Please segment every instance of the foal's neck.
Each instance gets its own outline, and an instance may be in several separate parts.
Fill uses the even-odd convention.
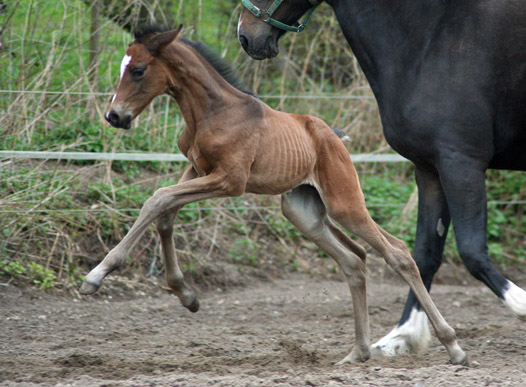
[[[193,48],[178,42],[170,47],[171,51],[166,54],[167,64],[170,72],[171,82],[168,92],[177,102],[190,132],[196,132],[200,124],[207,122],[215,115],[233,107],[238,107],[245,100],[252,97],[231,85]]]

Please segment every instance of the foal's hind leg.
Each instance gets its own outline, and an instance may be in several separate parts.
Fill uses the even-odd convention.
[[[363,239],[384,257],[386,261],[408,284],[427,315],[439,339],[445,347],[453,364],[464,364],[468,362],[466,355],[459,346],[456,340],[455,332],[447,323],[434,304],[421,279],[418,269],[405,244],[380,228],[371,218],[365,205],[365,201],[358,180],[357,174],[345,148],[337,143],[326,142],[321,144],[319,151],[319,162],[316,170],[320,186],[320,193],[327,207],[328,215],[352,233]]]
[[[356,203],[349,204],[350,210],[331,208],[331,200],[327,200],[330,215],[347,229],[364,240],[384,257],[388,265],[392,267],[408,284],[426,313],[439,339],[445,347],[453,364],[467,364],[467,357],[456,341],[455,331],[449,326],[436,307],[422,281],[418,269],[407,248],[403,242],[392,236],[378,226],[369,216],[364,204]]]
[[[416,239],[413,255],[418,267],[424,284],[429,291],[432,280],[441,265],[443,251],[450,223],[450,214],[438,173],[417,166],[415,174],[418,187],[418,215]],[[423,352],[431,342],[431,328],[427,317],[417,301],[414,293],[410,290],[400,322],[385,336],[373,344],[373,352],[383,356],[393,356],[411,352]]]
[[[173,237],[174,219],[180,209],[180,206],[171,212],[162,216],[157,220],[156,225],[161,241],[162,248],[165,267],[165,272],[167,284],[173,290],[180,300],[183,305],[192,312],[197,312],[199,309],[199,303],[193,290],[188,286],[184,280],[184,276],[179,266],[174,243]],[[185,172],[179,181],[180,183],[186,181],[196,178],[197,174],[191,166]]]
[[[306,236],[333,257],[342,270],[346,277],[351,291],[355,323],[356,344],[351,353],[345,360],[355,362],[368,360],[370,356],[370,334],[367,303],[366,284],[365,250],[332,225],[326,214],[326,209],[318,193],[314,187],[305,185],[295,188],[292,192],[282,195],[282,210],[284,215]]]

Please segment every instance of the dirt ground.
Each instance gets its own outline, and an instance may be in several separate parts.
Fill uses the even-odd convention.
[[[436,284],[432,294],[439,308],[457,332],[461,345],[478,367],[449,366],[446,353],[435,338],[431,350],[423,355],[371,361],[363,364],[338,367],[333,364],[348,354],[355,342],[349,291],[345,282],[296,274],[287,278],[270,281],[253,280],[249,286],[200,293],[201,310],[194,315],[182,307],[176,297],[154,285],[108,278],[100,294],[90,297],[51,295],[12,286],[0,286],[0,385],[12,386],[50,385],[71,386],[319,386],[342,385],[379,386],[526,386],[526,323],[516,320],[487,289],[472,282],[465,285]],[[408,288],[388,275],[372,275],[369,281],[369,297],[373,340],[379,338],[393,327],[401,312]]]

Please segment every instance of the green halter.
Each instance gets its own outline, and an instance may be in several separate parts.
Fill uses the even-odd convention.
[[[312,15],[316,8],[320,5],[323,0],[307,0],[314,6],[308,10],[302,23],[294,26],[291,26],[272,18],[271,16],[282,3],[285,0],[274,0],[273,4],[266,10],[262,10],[258,7],[253,4],[250,0],[242,0],[242,5],[246,8],[255,16],[265,22],[275,27],[286,31],[293,32],[302,32],[305,28]]]

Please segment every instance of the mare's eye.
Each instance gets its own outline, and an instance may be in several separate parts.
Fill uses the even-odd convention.
[[[143,77],[145,73],[145,69],[143,68],[136,68],[131,71],[134,79],[139,79]]]

